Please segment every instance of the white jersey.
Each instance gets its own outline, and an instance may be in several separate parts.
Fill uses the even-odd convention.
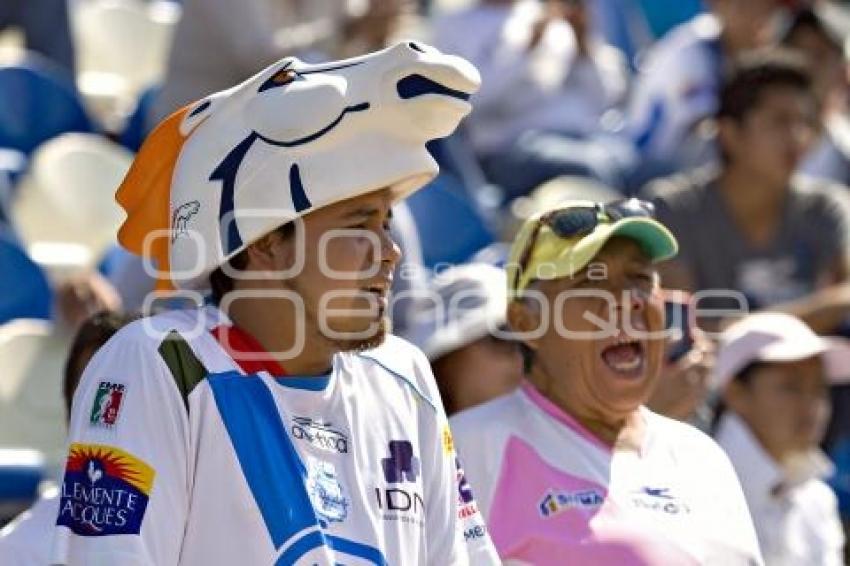
[[[252,339],[234,327],[213,306],[201,310],[179,311],[141,320],[124,328],[100,350],[87,368],[74,400],[69,449],[52,551],[53,564],[78,566],[221,565],[259,566],[299,564],[398,565],[491,564],[497,559],[455,457],[452,440],[428,363],[421,352],[399,338],[389,337],[381,347],[361,353],[335,355],[331,372],[326,377],[275,377],[258,363],[237,365],[226,348],[251,351]]]
[[[825,456],[816,449],[792,459],[783,468],[765,450],[742,419],[729,410],[720,420],[716,435],[717,442],[727,452],[738,474],[755,524],[757,534],[766,563],[772,566],[836,566],[844,564],[844,535],[835,494],[821,478],[830,474],[833,468]]]
[[[43,566],[49,563],[50,542],[56,518],[59,500],[59,491],[52,488],[36,501],[33,506],[17,517],[0,531],[0,565],[21,566]]]
[[[526,382],[518,391],[457,415],[452,420],[456,445],[487,521],[491,537],[505,563],[541,566],[564,564],[603,566],[655,565],[660,566],[708,564],[722,566],[762,564],[756,536],[738,480],[725,454],[711,439],[694,428],[641,409],[646,423],[646,434],[640,451],[613,451]]]

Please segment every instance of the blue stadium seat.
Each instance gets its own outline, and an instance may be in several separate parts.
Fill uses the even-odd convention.
[[[26,169],[28,162],[27,156],[20,151],[9,148],[0,147],[0,175],[4,175],[12,186],[14,187]]]
[[[8,233],[0,232],[0,271],[3,275],[0,279],[0,324],[19,318],[50,319],[51,313],[52,293],[46,277],[40,267],[32,261],[16,240]]]
[[[703,0],[638,0],[649,27],[654,37],[659,38],[677,25],[691,19],[705,9]]]
[[[135,108],[128,118],[118,140],[123,146],[134,152],[138,151],[148,133],[148,128],[149,124],[148,119],[152,106],[156,99],[161,89],[160,85],[156,85],[148,88],[140,95]]]
[[[14,148],[28,155],[41,143],[59,134],[67,132],[92,132],[96,130],[71,79],[58,69],[33,57],[16,64],[0,65],[0,147]]]
[[[406,201],[414,217],[421,241],[424,264],[431,269],[439,263],[455,264],[465,262],[474,254],[494,241],[494,236],[462,185],[453,176],[442,174],[427,186],[413,195]]]

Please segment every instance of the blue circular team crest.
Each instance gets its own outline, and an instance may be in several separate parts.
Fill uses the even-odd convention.
[[[308,494],[315,510],[319,517],[329,522],[341,522],[345,520],[348,514],[349,501],[344,488],[338,477],[335,467],[332,463],[311,458],[307,459],[307,478],[306,485]]]

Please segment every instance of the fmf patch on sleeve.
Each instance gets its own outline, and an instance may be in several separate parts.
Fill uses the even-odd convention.
[[[91,425],[109,428],[114,427],[117,422],[126,391],[126,386],[123,384],[104,381],[100,381],[94,400],[90,415],[90,421]]]
[[[73,443],[70,448],[62,487],[59,514],[56,525],[67,527],[76,534],[83,536],[97,536],[127,534],[139,534],[156,472],[147,463],[124,451],[114,447],[103,445]]]

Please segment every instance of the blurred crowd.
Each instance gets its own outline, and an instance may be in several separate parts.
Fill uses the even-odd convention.
[[[646,201],[679,242],[679,255],[659,266],[669,325],[679,321],[647,407],[658,413],[693,425],[716,437],[738,473],[766,564],[843,564],[844,537],[840,522],[850,526],[850,354],[841,337],[850,337],[850,6],[845,0],[436,0],[155,0],[4,0],[0,5],[0,271],[0,484],[0,523],[11,518],[60,472],[65,412],[85,358],[108,337],[90,326],[120,326],[101,312],[131,313],[175,306],[150,302],[154,282],[140,259],[117,247],[115,232],[122,219],[112,195],[145,136],[162,118],[207,94],[231,87],[285,55],[316,62],[360,55],[410,36],[467,59],[479,69],[483,84],[460,131],[430,145],[442,173],[426,188],[395,208],[392,230],[404,253],[394,280],[393,330],[426,352],[450,416],[518,390],[532,364],[528,347],[508,334],[508,250],[523,222],[566,201],[615,202],[632,196]],[[437,309],[457,297],[459,308]],[[757,340],[768,335],[772,351]]]

